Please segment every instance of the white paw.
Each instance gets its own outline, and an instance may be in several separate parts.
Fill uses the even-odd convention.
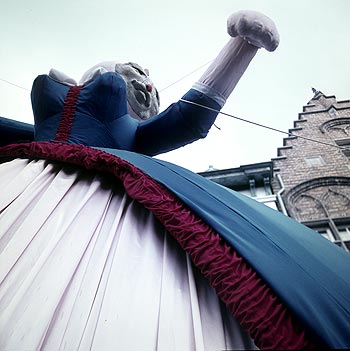
[[[239,36],[253,45],[264,48],[269,51],[274,51],[277,47],[279,43],[279,35],[276,27],[273,21],[262,13],[246,10],[234,13],[227,19],[227,28],[228,34],[232,37]]]

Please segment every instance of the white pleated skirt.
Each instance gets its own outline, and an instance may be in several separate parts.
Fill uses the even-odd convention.
[[[149,211],[129,197],[117,181],[108,176],[66,165],[39,160],[33,161],[18,159],[0,165],[0,351],[65,350],[69,351],[82,350],[108,351],[113,350],[226,350],[255,348],[252,341],[219,301],[214,291],[192,264],[188,256]]]

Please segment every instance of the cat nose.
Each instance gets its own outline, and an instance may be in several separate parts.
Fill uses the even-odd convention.
[[[152,92],[152,85],[150,84],[146,84],[145,86],[147,91],[150,92]]]

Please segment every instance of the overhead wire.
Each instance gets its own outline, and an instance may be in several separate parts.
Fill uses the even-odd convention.
[[[268,126],[232,115],[232,114],[227,113],[211,108],[207,106],[203,105],[190,101],[181,98],[180,101],[184,102],[201,107],[226,116],[232,118],[263,128],[287,135],[290,137],[294,137],[321,144],[334,147],[343,150],[349,150],[349,148],[340,146],[336,144],[333,144],[311,138],[305,137],[289,132],[284,131],[273,127]],[[200,66],[196,69],[187,74],[165,87],[160,90],[161,92],[178,83],[207,65],[213,61],[212,59],[206,63]],[[214,123],[214,125],[217,129],[221,130],[221,128]]]
[[[1,81],[14,86],[27,91],[28,91],[29,93],[30,89],[28,89],[17,84],[11,82],[7,80],[0,78],[0,82]]]
[[[260,123],[255,122],[235,116],[231,114],[214,109],[204,105],[187,100],[181,98],[180,101],[200,107],[210,110],[217,113],[245,122],[250,124],[277,132],[287,135],[290,137],[294,137],[321,144],[334,147],[343,150],[348,150],[348,148],[318,140],[302,136],[289,132],[284,131],[276,128],[264,125]]]
[[[270,130],[286,135],[290,137],[294,137],[302,139],[320,144],[329,146],[337,148],[343,151],[348,150],[350,148],[334,144],[329,143],[311,138],[302,136],[289,132],[284,131],[279,129],[255,122],[239,117],[233,115],[219,110],[214,109],[204,105],[187,100],[181,98],[180,101],[210,110],[217,113],[237,120],[257,126],[263,128]],[[184,79],[198,71],[213,61],[211,60],[206,63],[200,66],[194,70],[187,74],[165,87],[160,90],[160,92],[165,90],[178,83]],[[19,88],[27,91],[31,91],[30,90],[17,84],[11,82],[7,80],[0,78],[0,82],[1,81]],[[220,131],[221,129],[215,125]]]
[[[173,82],[167,86],[166,86],[158,91],[161,92],[162,92],[174,85],[178,83],[191,75],[195,73],[201,69],[206,66],[214,60],[211,60],[203,64],[194,70],[190,72]]]

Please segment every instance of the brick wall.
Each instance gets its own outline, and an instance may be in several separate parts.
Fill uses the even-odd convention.
[[[280,191],[281,187],[276,176],[280,174],[285,187],[282,197],[289,215],[299,221],[320,220],[330,216],[333,218],[350,217],[350,157],[338,148],[291,136],[284,139],[282,147],[278,149],[278,156],[272,160],[274,168],[274,177],[272,184],[274,192]],[[318,140],[335,146],[336,142],[350,143],[350,101],[341,101],[337,102],[334,96],[326,96],[317,91],[314,97],[303,109],[290,132],[298,136]]]

